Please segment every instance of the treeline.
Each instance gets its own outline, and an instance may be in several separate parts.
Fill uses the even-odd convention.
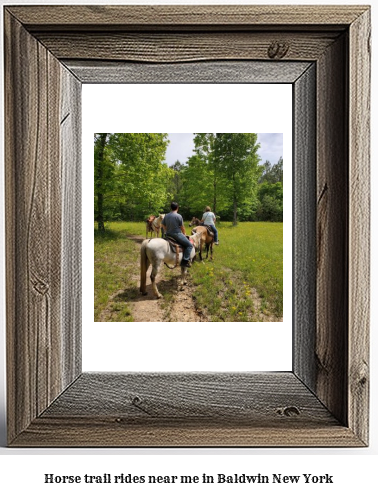
[[[94,136],[95,195],[94,212],[99,229],[104,230],[104,221],[121,220],[141,221],[151,214],[165,213],[169,211],[171,199],[177,201],[184,219],[190,219],[193,215],[201,216],[206,205],[210,205],[220,220],[239,221],[282,221],[283,211],[283,164],[282,157],[275,166],[267,162],[261,165],[258,150],[257,134],[236,134],[226,133],[210,134],[200,133],[194,134],[194,147],[193,154],[185,164],[177,162],[169,167],[165,162],[165,155],[169,143],[168,134],[115,134],[99,133]]]

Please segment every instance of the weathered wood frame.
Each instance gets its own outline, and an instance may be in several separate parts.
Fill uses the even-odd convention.
[[[8,441],[10,446],[368,446],[369,204],[370,9],[363,6],[165,6],[123,7],[101,6],[9,6],[4,8],[5,36],[5,124],[7,303],[7,373]],[[295,119],[294,128],[294,229],[294,321],[293,372],[284,373],[131,373],[127,374],[81,373],[80,314],[80,223],[75,216],[80,206],[80,90],[82,82],[135,81],[147,82],[176,81],[264,81],[268,63],[273,72],[268,81],[290,81],[293,85]],[[263,73],[255,69],[266,60]],[[295,74],[301,63],[305,69]]]

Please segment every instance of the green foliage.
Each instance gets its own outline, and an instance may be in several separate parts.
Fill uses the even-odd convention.
[[[214,204],[214,199],[216,199],[216,188],[217,172],[213,160],[213,149],[214,134],[196,133],[194,136],[194,154],[189,158],[188,163],[182,173],[184,191],[185,195],[183,206],[186,214],[189,209],[188,218],[192,215],[202,216],[205,205]]]
[[[168,134],[155,134],[151,133],[135,134],[116,133],[114,134],[95,134],[94,147],[95,179],[95,219],[99,222],[119,220],[137,221],[144,220],[148,215],[169,212],[171,200],[178,201],[180,208],[180,212],[187,221],[193,216],[201,217],[208,204],[219,220],[238,221],[282,221],[282,193],[283,161],[281,157],[275,166],[267,162],[261,166],[258,152],[257,133],[194,133],[194,152],[185,165],[178,161],[169,167],[165,162],[165,156],[168,143]]]
[[[283,183],[283,159],[284,158],[280,157],[277,163],[273,165],[268,161],[265,162],[263,166],[263,171],[259,182],[266,182],[272,184],[279,183],[277,182]]]
[[[102,167],[103,175],[109,180],[95,183],[95,198],[103,194],[104,216],[105,220],[127,219],[136,220],[142,220],[147,214],[160,212],[165,205],[168,194],[167,190],[169,182],[173,175],[173,171],[164,163],[166,150],[168,143],[168,135],[147,133],[141,134],[125,134],[117,133],[108,135]],[[95,144],[95,179],[98,168],[98,154],[96,160],[96,142]]]
[[[257,220],[279,222],[283,222],[283,186],[281,182],[270,184],[268,182],[264,182],[259,187],[259,204],[256,211]]]
[[[257,153],[260,146],[257,142],[257,134],[251,133],[220,133],[216,135],[214,142],[214,163],[217,164],[217,169],[220,177],[226,181],[224,185],[228,187],[222,191],[222,195],[227,201],[227,206],[232,207],[233,215],[233,224],[236,225],[241,205],[244,205],[245,210],[248,212],[248,207],[251,208],[253,203],[256,199],[257,185],[261,170],[259,166],[260,159]]]

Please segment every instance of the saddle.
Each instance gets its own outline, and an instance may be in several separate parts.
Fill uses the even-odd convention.
[[[178,266],[179,262],[179,252],[183,253],[184,252],[184,248],[173,238],[168,236],[163,237],[169,244],[171,249],[176,255],[176,261],[175,266]],[[194,247],[194,243],[193,239],[188,236],[186,236],[193,245]]]
[[[209,235],[209,236],[214,237],[214,233],[212,229],[211,230],[210,226],[204,224],[204,227],[206,227],[207,231]]]

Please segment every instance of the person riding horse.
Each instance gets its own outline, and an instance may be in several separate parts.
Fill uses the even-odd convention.
[[[219,245],[218,236],[218,232],[215,226],[215,222],[216,218],[214,213],[210,211],[212,210],[211,209],[208,205],[207,207],[206,205],[205,212],[202,217],[201,222],[205,225],[210,227],[214,234],[214,243],[215,245]]]
[[[178,214],[178,210],[179,206],[176,202],[171,202],[171,212],[164,217],[162,224],[165,234],[170,237],[177,241],[184,249],[183,258],[181,262],[181,267],[190,267],[190,255],[193,248],[192,244],[186,236],[186,233],[182,216]]]

